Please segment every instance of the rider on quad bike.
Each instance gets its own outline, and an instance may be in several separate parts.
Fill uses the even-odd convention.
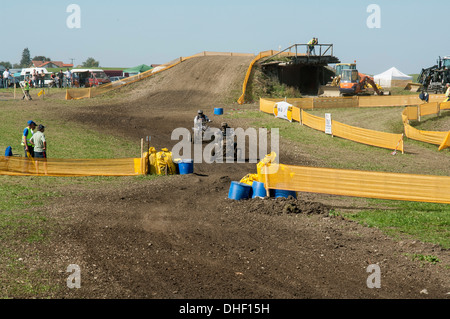
[[[212,122],[203,112],[202,110],[198,110],[197,115],[194,119],[194,133],[191,140],[193,142],[196,140],[203,142],[205,133],[209,128],[208,123]]]
[[[216,153],[216,147],[212,149],[211,153],[211,157],[213,160],[218,158],[219,156],[223,158],[232,157],[232,159],[237,160],[238,158],[238,154],[239,150],[237,148],[237,144],[235,141],[235,136],[234,131],[226,122],[222,122],[221,125],[220,132],[217,133],[222,136],[216,136],[215,141],[217,141],[215,145],[219,149],[219,153]],[[230,149],[228,151],[231,153],[227,155],[227,144]]]

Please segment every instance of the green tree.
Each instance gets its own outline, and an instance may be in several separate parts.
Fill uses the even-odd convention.
[[[82,63],[82,66],[85,67],[99,67],[99,61],[96,61],[94,58],[90,57],[86,60],[86,61]]]
[[[40,61],[44,62],[51,61],[51,58],[43,56],[34,56],[36,57],[32,58],[32,61]]]
[[[12,64],[10,62],[4,61],[0,61],[0,65],[4,66],[3,67],[11,69],[12,68]]]
[[[31,64],[31,57],[30,52],[28,48],[23,49],[22,58],[20,62],[20,66],[24,68],[29,67]]]

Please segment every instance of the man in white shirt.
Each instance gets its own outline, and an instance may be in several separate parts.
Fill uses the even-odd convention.
[[[9,77],[11,74],[9,71],[8,67],[3,73],[3,86],[4,88],[8,88],[9,82]]]
[[[67,67],[67,71],[65,72],[64,73],[66,78],[67,84],[66,86],[69,87],[73,86],[72,85],[72,75],[69,69]]]

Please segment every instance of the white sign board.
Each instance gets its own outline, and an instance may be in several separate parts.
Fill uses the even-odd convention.
[[[288,113],[289,107],[292,107],[292,105],[286,102],[279,102],[275,104],[277,109],[277,113],[276,117],[288,120]]]
[[[325,133],[328,134],[332,134],[332,126],[331,113],[325,113]]]

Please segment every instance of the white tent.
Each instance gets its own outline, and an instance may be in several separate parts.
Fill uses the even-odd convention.
[[[412,82],[412,76],[407,75],[403,73],[396,68],[394,67],[393,67],[388,70],[384,72],[374,76],[374,82],[382,87],[405,86],[407,83]]]

